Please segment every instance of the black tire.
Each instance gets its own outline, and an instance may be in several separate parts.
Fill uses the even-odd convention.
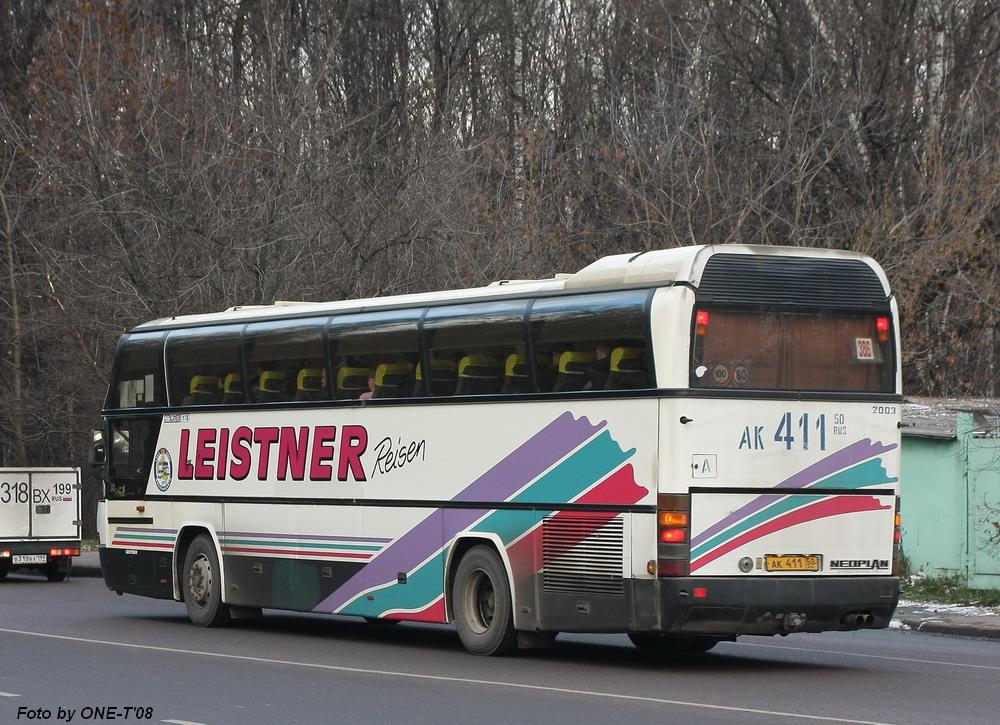
[[[492,548],[485,546],[476,546],[468,551],[461,559],[456,573],[452,595],[452,607],[459,636],[466,650],[473,654],[490,656],[506,654],[516,650],[517,638],[513,623],[513,610],[510,588],[502,561]]]
[[[68,571],[56,562],[51,562],[44,567],[43,572],[49,582],[62,582],[68,577]]]
[[[5,579],[8,573],[8,569],[5,567],[0,567],[0,580],[1,580]]]
[[[197,535],[186,551],[181,580],[183,596],[190,621],[197,626],[208,627],[226,626],[231,622],[230,609],[222,600],[221,575],[221,568],[212,539],[207,534]]]
[[[721,640],[708,636],[698,636],[684,637],[668,636],[657,633],[639,632],[628,633],[629,638],[641,653],[659,656],[683,656],[701,654],[708,652]]]

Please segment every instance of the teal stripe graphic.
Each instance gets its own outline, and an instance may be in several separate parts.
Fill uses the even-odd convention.
[[[371,611],[365,611],[365,605],[374,606],[379,614],[395,609],[422,609],[442,594],[442,578],[444,567],[444,561],[447,549],[440,552],[408,576],[406,585],[392,584],[386,588],[374,591],[375,601],[369,604],[364,596],[354,599],[338,613],[371,615]]]
[[[221,541],[225,544],[236,544],[266,546],[270,547],[274,546],[281,547],[308,548],[346,550],[373,551],[379,551],[382,547],[378,546],[328,543],[317,543],[296,541],[280,540],[260,540],[223,538]]]
[[[164,536],[148,535],[134,534],[126,532],[122,532],[118,531],[113,537],[117,539],[143,540],[174,542],[175,538],[174,536]]]
[[[521,503],[544,502],[568,502],[576,498],[583,491],[606,477],[619,467],[635,453],[635,448],[624,452],[606,430],[569,458],[565,460],[511,500]],[[497,510],[473,527],[473,531],[497,533],[506,545],[540,522],[551,511],[531,511]]]
[[[692,560],[730,539],[769,520],[794,509],[818,501],[826,495],[803,495],[799,494],[785,497],[752,516],[744,520],[693,549],[690,554]],[[808,488],[812,490],[819,489],[848,489],[855,490],[870,486],[894,483],[899,479],[888,477],[880,459],[873,459],[840,472],[818,482]],[[774,489],[776,495],[781,495],[780,489]]]
[[[608,431],[604,431],[511,500],[519,503],[568,502],[576,498],[580,493],[616,470],[635,453],[635,448],[624,452]],[[441,595],[445,550],[441,550],[437,555],[410,574],[405,585],[393,584],[376,592],[377,611],[383,612],[395,609],[420,609]],[[496,533],[506,546],[540,522],[550,511],[499,510],[493,512],[471,529],[474,531]],[[367,603],[363,596],[351,601],[340,613],[359,613]]]

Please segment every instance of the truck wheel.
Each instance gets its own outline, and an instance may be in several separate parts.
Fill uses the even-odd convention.
[[[49,563],[44,567],[43,571],[48,581],[53,582],[62,582],[67,578],[68,572],[55,561]]]
[[[183,565],[182,586],[183,596],[190,621],[197,626],[208,627],[225,626],[231,622],[229,606],[222,602],[221,589],[221,568],[212,539],[205,534],[197,536],[188,547]]]
[[[513,623],[513,609],[509,584],[502,562],[494,550],[486,546],[475,546],[464,555],[458,567],[452,594],[452,607],[459,636],[467,652],[479,655],[501,655],[516,650],[517,638]]]
[[[720,640],[716,638],[707,636],[679,637],[665,636],[657,633],[643,632],[632,632],[627,635],[637,649],[646,654],[654,654],[660,656],[679,656],[705,653],[712,649]]]

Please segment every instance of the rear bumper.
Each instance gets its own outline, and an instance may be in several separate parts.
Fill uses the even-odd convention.
[[[66,540],[23,541],[15,542],[0,542],[0,552],[11,551],[11,558],[0,557],[0,567],[7,570],[16,569],[21,567],[30,568],[36,568],[44,565],[40,563],[34,564],[13,564],[13,557],[23,555],[46,555],[46,563],[56,561],[69,561],[71,557],[62,556],[54,557],[49,555],[52,548],[63,549],[81,549],[81,540]]]
[[[744,634],[770,635],[794,632],[838,631],[887,627],[899,600],[899,577],[858,577],[709,578],[666,578],[638,583],[636,598],[653,597],[655,604],[647,609],[639,602],[639,610],[656,611],[657,620],[652,627],[640,626],[640,630],[682,634],[715,634],[729,636]],[[704,590],[704,597],[695,598],[695,588]]]

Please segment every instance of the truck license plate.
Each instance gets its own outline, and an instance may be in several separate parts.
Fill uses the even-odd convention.
[[[780,571],[786,571],[817,572],[821,571],[821,555],[784,555],[780,556],[770,555],[765,557],[765,568],[767,572]]]
[[[44,554],[31,554],[27,555],[12,555],[12,564],[43,564],[47,563],[47,556]]]

